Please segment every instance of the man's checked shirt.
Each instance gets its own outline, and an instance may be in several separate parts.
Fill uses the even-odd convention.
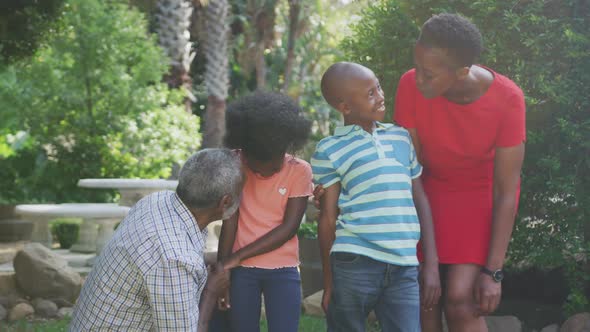
[[[207,277],[207,271],[203,256],[203,250],[205,246],[206,231],[200,231],[193,216],[175,193],[170,191],[165,191],[152,194],[140,200],[121,223],[112,239],[106,246],[98,258],[84,285],[74,310],[70,331],[196,331],[199,315],[198,305]]]

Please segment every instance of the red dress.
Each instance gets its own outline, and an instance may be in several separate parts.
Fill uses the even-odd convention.
[[[494,80],[486,93],[477,100],[467,105],[456,104],[442,97],[426,100],[417,89],[414,70],[410,70],[402,76],[397,90],[394,120],[403,127],[416,129],[421,148],[421,159],[424,169],[422,178],[432,211],[438,255],[441,264],[460,264],[471,263],[486,265],[491,231],[493,195],[493,175],[495,148],[520,145],[525,139],[525,106],[523,94],[519,87],[508,78],[492,71]]]

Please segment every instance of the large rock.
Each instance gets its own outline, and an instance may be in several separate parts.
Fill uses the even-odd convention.
[[[35,299],[32,303],[35,310],[36,315],[45,318],[52,318],[57,316],[58,312],[58,306],[54,303],[51,301],[39,298]]]
[[[16,290],[16,281],[13,273],[0,273],[0,294],[4,294],[4,295],[12,293]]]
[[[561,327],[560,332],[590,332],[590,312],[586,312],[584,313],[580,313],[570,317]]]
[[[71,307],[63,307],[58,310],[57,318],[62,319],[66,317],[71,317],[73,314],[73,308]]]
[[[74,303],[80,292],[82,284],[82,279],[79,274],[74,271],[68,266],[67,261],[55,254],[39,243],[28,243],[16,256],[13,263],[16,276],[17,283],[24,293],[33,298],[41,297],[44,298],[62,298]]]
[[[7,311],[3,305],[0,305],[0,321],[4,320],[7,316]]]
[[[547,326],[543,328],[540,332],[559,332],[559,326],[557,324],[553,324],[548,326]]]
[[[488,326],[489,332],[522,332],[522,324],[517,317],[511,316],[489,316],[485,318],[487,326]]]
[[[21,303],[28,303],[28,301],[22,297],[22,296],[15,292],[13,292],[6,297],[6,308],[10,309],[17,305]]]
[[[322,317],[326,316],[322,308],[321,303],[323,294],[323,290],[321,290],[305,298],[302,303],[305,314],[312,316]]]
[[[34,309],[30,304],[24,303],[20,303],[10,310],[10,312],[8,318],[9,321],[14,321],[23,319],[34,314]]]

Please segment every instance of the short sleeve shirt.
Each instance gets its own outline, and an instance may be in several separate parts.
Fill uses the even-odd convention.
[[[327,188],[340,181],[341,191],[338,202],[340,213],[336,222],[336,237],[332,247],[332,252],[344,252],[359,253],[379,261],[404,266],[417,265],[416,245],[420,235],[420,227],[412,195],[412,179],[419,177],[423,169],[418,162],[408,131],[398,126],[379,123],[371,135],[359,126],[353,125],[337,128],[334,135],[326,138],[319,142],[311,161],[315,182]]]
[[[244,167],[246,172],[246,179],[243,190],[239,210],[238,228],[233,248],[234,252],[253,242],[283,223],[288,199],[298,197],[307,197],[313,194],[313,187],[311,167],[307,162],[286,153],[283,165],[280,171],[267,178],[263,177],[251,171],[248,167]],[[270,252],[244,260],[241,264],[242,266],[272,269],[284,267],[294,267],[299,265],[299,250],[297,236],[294,236],[280,247]]]

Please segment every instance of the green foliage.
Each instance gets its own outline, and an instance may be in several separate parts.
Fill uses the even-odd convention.
[[[316,239],[318,235],[317,233],[318,231],[318,227],[317,222],[306,222],[301,224],[297,232],[297,236],[311,239]]]
[[[353,35],[344,39],[341,45],[346,55],[346,60],[362,64],[373,70],[378,77],[385,93],[387,112],[386,119],[391,119],[394,105],[395,95],[399,79],[403,73],[413,67],[413,45],[419,33],[418,26],[401,9],[398,1],[377,1],[362,11],[362,19],[352,27]]]
[[[74,219],[65,218],[61,219],[57,219],[52,221],[50,225],[53,236],[57,239],[60,244],[60,248],[65,249],[69,249],[77,241],[79,234],[80,225],[82,221],[81,219]]]
[[[480,62],[514,80],[524,91],[527,103],[527,150],[523,172],[520,211],[508,256],[508,266],[534,265],[540,267],[565,266],[571,293],[565,308],[567,313],[590,309],[588,297],[588,262],[590,250],[590,131],[590,14],[589,2],[577,0],[554,1],[436,0],[381,0],[373,3],[364,13],[361,22],[353,27],[354,35],[343,44],[351,60],[363,63],[374,69],[381,78],[388,100],[392,100],[394,87],[401,73],[412,67],[410,52],[418,34],[412,21],[420,25],[433,14],[441,12],[457,12],[470,18],[483,33],[485,50]],[[393,62],[389,58],[396,58],[405,62]]]
[[[4,58],[8,61],[14,61],[32,55],[40,44],[42,44],[47,36],[55,27],[54,23],[60,14],[64,0],[45,0],[41,1],[21,0],[11,0],[9,1],[3,1],[0,5],[0,39],[2,42],[0,45],[0,58]]]
[[[147,34],[147,24],[142,14],[119,1],[79,0],[67,0],[59,29],[52,34],[45,47],[39,49],[32,58],[0,69],[0,108],[4,114],[0,137],[25,131],[31,139],[25,149],[10,151],[6,138],[0,140],[0,163],[11,170],[6,178],[1,179],[3,190],[1,199],[8,201],[38,200],[51,201],[70,201],[105,200],[95,191],[78,189],[76,184],[79,178],[116,177],[168,177],[174,163],[181,163],[199,143],[197,118],[183,111],[181,92],[171,91],[160,79],[167,70],[168,61],[152,35]]]

